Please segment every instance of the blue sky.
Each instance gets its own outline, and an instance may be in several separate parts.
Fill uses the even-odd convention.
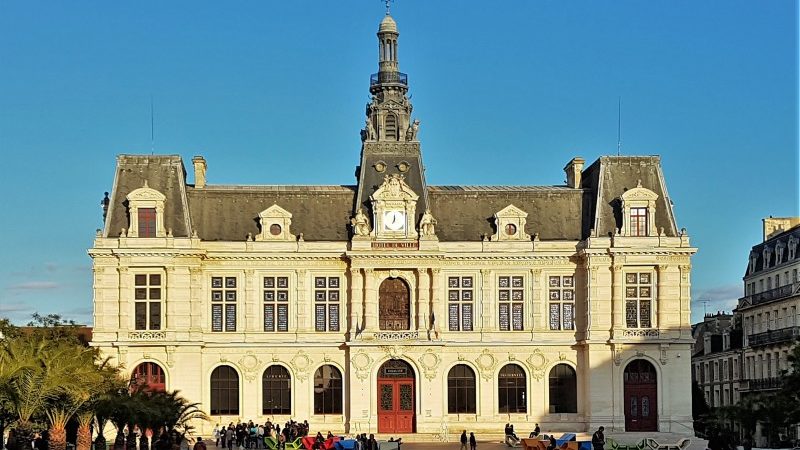
[[[623,154],[660,154],[679,225],[687,228],[699,252],[694,259],[693,290],[694,300],[709,299],[708,310],[730,309],[741,294],[741,279],[750,247],[760,241],[762,217],[798,215],[798,13],[795,1],[566,1],[496,2],[399,0],[392,8],[400,30],[400,67],[408,75],[430,184],[561,184],[565,178],[561,168],[575,155],[591,160],[617,151],[617,97],[622,97]],[[151,152],[150,97],[155,101],[155,152],[206,157],[209,183],[274,184],[353,184],[370,74],[377,70],[376,30],[385,10],[379,0],[311,2],[188,2],[51,2],[5,0],[0,3],[0,136],[2,207],[0,218],[0,314],[22,323],[34,312],[59,313],[84,323],[91,323],[91,262],[86,252],[101,221],[100,198],[112,186],[116,154]],[[702,318],[703,305],[695,303],[693,318]]]

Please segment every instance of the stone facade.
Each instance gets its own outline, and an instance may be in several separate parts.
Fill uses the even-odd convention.
[[[120,155],[106,221],[89,252],[94,267],[94,346],[140,376],[201,403],[216,421],[308,419],[312,428],[342,432],[417,432],[445,436],[466,426],[479,432],[496,432],[510,421],[522,430],[537,421],[545,429],[587,431],[602,425],[610,429],[691,433],[690,361],[692,342],[690,322],[690,283],[692,247],[687,233],[676,225],[658,157],[603,157],[584,169],[581,157],[569,161],[566,186],[427,186],[420,147],[419,121],[412,119],[407,77],[397,70],[397,25],[388,14],[379,28],[380,70],[372,78],[356,186],[237,186],[208,184],[206,160],[194,157],[195,184],[188,184],[181,157]]]

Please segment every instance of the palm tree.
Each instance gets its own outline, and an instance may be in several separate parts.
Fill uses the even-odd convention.
[[[30,442],[33,438],[36,425],[36,415],[47,409],[48,403],[55,400],[73,385],[74,379],[69,373],[64,371],[65,361],[58,358],[54,351],[57,346],[39,336],[31,335],[11,340],[3,340],[0,349],[0,396],[14,418],[14,427],[19,449],[23,447],[25,442]]]
[[[90,349],[74,343],[64,342],[55,344],[52,350],[51,365],[59,371],[59,378],[71,377],[71,381],[62,385],[62,393],[46,408],[46,414],[50,426],[49,431],[49,449],[54,450],[66,450],[66,424],[96,393],[104,384],[106,375],[103,371],[101,366],[95,365],[98,353],[96,349]]]

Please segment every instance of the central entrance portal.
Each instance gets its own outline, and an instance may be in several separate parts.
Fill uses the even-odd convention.
[[[415,382],[414,373],[409,364],[401,360],[389,360],[380,367],[377,380],[378,404],[378,433],[413,433],[415,422],[414,406],[415,392]]]

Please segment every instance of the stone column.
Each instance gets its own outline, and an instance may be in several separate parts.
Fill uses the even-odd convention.
[[[691,311],[690,307],[691,295],[691,285],[690,276],[691,264],[679,265],[680,275],[679,303],[681,331],[682,337],[691,337]]]
[[[204,304],[203,300],[204,284],[202,274],[202,269],[198,267],[192,267],[190,270],[190,289],[189,293],[190,309],[190,319],[191,323],[190,328],[190,332],[195,333],[202,333],[204,324],[203,321],[204,313],[203,308]]]
[[[378,316],[378,301],[375,283],[375,275],[374,270],[370,268],[364,269],[365,283],[365,311],[364,315],[365,321],[365,332],[370,333],[378,332],[377,314]]]
[[[417,269],[417,275],[418,291],[417,298],[418,302],[417,313],[417,329],[420,333],[424,333],[429,330],[430,312],[430,277],[426,268]]]
[[[493,271],[488,269],[481,270],[482,277],[481,284],[481,298],[482,312],[481,310],[482,320],[481,331],[487,332],[496,330],[497,320],[493,312],[494,310],[494,305],[492,293],[493,285]]]
[[[350,295],[348,301],[349,322],[348,327],[350,340],[354,339],[359,326],[363,326],[363,287],[364,279],[359,269],[350,267]]]
[[[667,272],[669,268],[667,265],[657,265],[657,274],[658,278],[657,283],[657,294],[656,305],[657,309],[656,316],[656,324],[652,328],[657,328],[663,331],[667,330],[667,309],[673,305],[667,299]]]
[[[531,275],[530,282],[530,300],[529,302],[531,322],[529,329],[533,332],[540,330],[548,330],[547,320],[542,320],[542,316],[548,318],[549,314],[546,300],[542,298],[547,298],[546,283],[541,283],[541,269],[535,268],[530,270]]]
[[[612,268],[613,272],[612,281],[612,326],[614,330],[622,330],[625,326],[625,316],[624,293],[624,279],[623,266],[620,264],[613,264]]]
[[[297,319],[296,328],[297,332],[303,333],[312,331],[312,324],[313,320],[310,320],[309,305],[309,297],[307,291],[307,283],[306,279],[307,271],[306,269],[295,269],[296,281],[296,287],[294,299],[294,303],[297,313]]]
[[[118,267],[119,278],[118,285],[118,292],[117,301],[118,299],[119,323],[117,329],[121,334],[124,331],[129,331],[134,329],[134,325],[131,320],[131,314],[133,309],[133,305],[125,299],[133,299],[132,284],[132,278],[127,267]]]
[[[433,311],[435,316],[434,329],[434,334],[437,339],[441,337],[441,333],[447,330],[447,314],[446,310],[447,306],[447,301],[442,295],[442,273],[440,268],[431,268],[432,277],[431,282],[432,302],[431,300]]]
[[[244,287],[244,314],[237,311],[237,322],[244,325],[244,329],[240,329],[241,325],[237,325],[237,331],[254,332],[263,331],[263,327],[259,328],[260,317],[259,308],[261,297],[258,293],[260,284],[256,278],[254,269],[245,269],[243,272],[242,286]],[[243,302],[236,302],[241,305]]]

